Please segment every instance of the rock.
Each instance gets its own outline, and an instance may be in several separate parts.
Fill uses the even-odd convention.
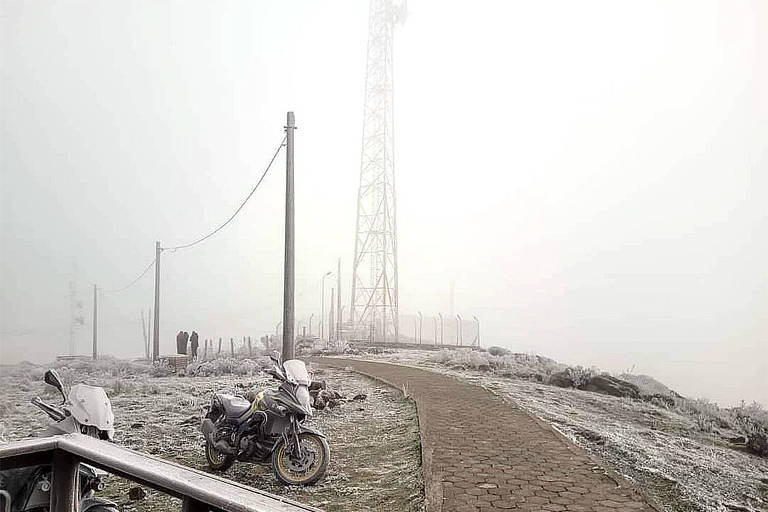
[[[511,351],[505,348],[496,346],[490,346],[487,351],[490,355],[495,356],[503,356],[510,355]]]
[[[340,403],[339,400],[335,399],[332,399],[328,401],[328,407],[332,409],[336,407],[341,404]]]
[[[361,400],[366,400],[367,396],[366,394],[361,393],[356,395],[353,398],[353,400],[358,401],[358,400],[363,401]]]
[[[491,366],[488,364],[479,364],[477,368],[479,372],[480,371],[483,372],[487,372],[491,370]]]
[[[737,437],[732,437],[728,438],[728,442],[735,444],[746,444],[747,440],[744,436],[735,436]]]
[[[549,383],[552,385],[564,388],[569,388],[574,386],[573,378],[570,373],[566,370],[551,374]]]
[[[618,397],[640,398],[640,394],[638,388],[633,384],[608,375],[597,375],[588,380],[587,383],[578,388],[582,390]]]
[[[318,410],[322,410],[326,408],[326,403],[323,397],[321,396],[317,396],[314,402],[313,407]]]
[[[137,422],[132,424],[131,424],[130,428],[135,429],[144,427],[144,423],[142,422]]]
[[[143,500],[147,495],[146,491],[140,486],[130,488],[128,495],[129,495],[130,500],[134,501]]]
[[[323,390],[327,389],[327,385],[326,381],[322,380],[324,381],[312,381],[309,387],[310,392],[319,390]]]
[[[768,457],[768,434],[764,431],[756,431],[758,432],[751,433],[748,437],[747,443],[747,447],[756,454],[764,457]]]

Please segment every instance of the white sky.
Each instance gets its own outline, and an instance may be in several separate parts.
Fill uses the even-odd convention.
[[[456,311],[481,317],[484,343],[534,351],[568,362],[651,374],[684,394],[734,403],[743,398],[768,403],[768,280],[765,275],[768,258],[768,2],[762,1],[476,1],[410,0],[408,21],[395,33],[396,153],[401,313],[447,313],[449,280],[456,280]],[[107,288],[122,287],[153,259],[155,239],[168,246],[188,242],[226,219],[257,179],[281,136],[287,109],[297,112],[297,319],[319,316],[320,276],[343,258],[343,303],[348,305],[359,165],[367,26],[367,1],[160,2],[1,1],[2,45],[2,361],[43,360],[67,350],[68,284],[75,267],[89,325],[91,283]],[[282,159],[233,225],[195,249],[163,255],[161,344],[170,351],[177,330],[197,330],[202,338],[256,336],[273,331],[281,312],[283,164]],[[126,356],[142,353],[140,311],[152,305],[152,274],[128,291],[102,297],[99,335],[105,352]],[[90,326],[78,333],[78,351],[89,352]]]

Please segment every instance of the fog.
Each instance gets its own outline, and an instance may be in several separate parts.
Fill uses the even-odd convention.
[[[410,0],[408,20],[395,33],[396,186],[401,315],[425,313],[425,337],[433,314],[450,311],[449,282],[455,281],[455,312],[481,318],[482,343],[543,354],[565,362],[652,375],[683,394],[733,404],[740,400],[768,402],[768,177],[768,2],[758,1],[595,2],[451,2]],[[220,2],[70,2],[2,0],[2,12],[2,215],[2,362],[45,361],[68,351],[69,281],[76,280],[86,325],[76,331],[77,352],[90,353],[91,286],[100,286],[99,335],[101,352],[123,357],[143,355],[140,312],[153,306],[153,271],[123,293],[106,292],[126,285],[153,260],[156,239],[166,246],[188,243],[227,219],[255,183],[283,135],[286,110],[296,112],[297,321],[320,317],[320,277],[342,259],[342,299],[348,309],[359,169],[367,32],[367,1]],[[162,253],[161,348],[171,352],[178,330],[199,331],[201,339],[273,333],[282,311],[284,160],[282,154],[253,198],[230,226],[192,249]]]

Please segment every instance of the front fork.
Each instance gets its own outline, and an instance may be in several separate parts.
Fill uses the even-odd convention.
[[[289,454],[293,458],[299,460],[302,458],[299,436],[299,427],[295,416],[291,414],[289,427],[283,434],[283,439]]]

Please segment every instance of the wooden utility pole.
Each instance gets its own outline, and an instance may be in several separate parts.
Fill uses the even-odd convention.
[[[159,322],[160,286],[160,261],[161,249],[160,242],[157,240],[156,245],[155,274],[155,284],[153,334],[153,353],[152,355],[153,361],[159,360],[160,345],[159,342]]]
[[[295,357],[294,333],[294,299],[295,281],[294,242],[295,238],[294,233],[294,143],[295,120],[293,112],[287,112],[286,135],[286,178],[285,233],[284,279],[283,320],[283,346],[282,353],[284,362]]]
[[[96,360],[98,355],[97,346],[97,287],[94,283],[93,290],[93,337],[92,356],[93,360]]]

